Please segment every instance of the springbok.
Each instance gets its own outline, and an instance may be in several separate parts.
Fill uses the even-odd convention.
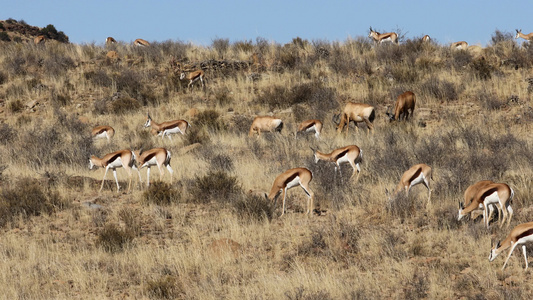
[[[300,123],[298,129],[295,134],[296,138],[298,134],[303,133],[314,132],[316,139],[319,139],[320,134],[323,127],[323,123],[319,120],[315,119],[309,119],[311,120],[302,121],[304,122]]]
[[[460,42],[455,42],[451,44],[450,48],[453,50],[467,50],[468,46],[468,43],[465,41],[458,41]]]
[[[393,43],[397,45],[399,44],[398,39],[398,35],[394,32],[392,32],[381,34],[379,32],[375,31],[370,26],[370,32],[368,37],[372,38],[374,41],[378,43],[389,42]]]
[[[204,87],[204,78],[205,74],[203,70],[195,70],[197,71],[187,72],[182,72],[180,76],[180,80],[184,80],[185,79],[189,82],[187,87],[190,88],[194,82],[199,81],[201,82],[202,87]]]
[[[89,169],[93,169],[95,166],[105,168],[105,172],[104,175],[99,192],[103,189],[104,182],[108,171],[110,168],[113,172],[113,175],[115,179],[117,187],[117,192],[121,191],[118,181],[116,172],[116,168],[123,167],[128,174],[129,178],[128,188],[127,192],[129,193],[131,187],[132,177],[132,173],[131,168],[137,171],[139,175],[139,181],[141,185],[142,183],[140,172],[136,166],[136,155],[130,150],[120,150],[115,152],[107,154],[102,158],[99,158],[93,155],[89,158]]]
[[[356,103],[350,102],[346,104],[341,116],[341,114],[337,114],[333,116],[332,120],[337,126],[337,130],[339,133],[343,131],[346,126],[346,133],[347,135],[350,121],[354,121],[356,125],[356,130],[358,130],[357,123],[361,122],[365,122],[368,128],[368,131],[373,130],[373,122],[375,118],[375,111],[374,107],[368,104],[362,103]]]
[[[386,194],[389,195],[389,202],[396,198],[403,189],[405,192],[407,197],[408,197],[410,189],[414,186],[421,183],[428,189],[428,203],[430,203],[431,195],[430,179],[432,179],[432,171],[431,167],[425,164],[418,164],[411,167],[411,168],[404,172],[392,196],[386,188]]]
[[[132,43],[136,46],[150,46],[150,43],[147,41],[143,39],[137,39]]]
[[[282,212],[281,216],[283,216],[285,212],[285,206],[286,194],[287,190],[300,185],[308,197],[307,206],[307,214],[312,213],[313,208],[314,194],[309,187],[309,183],[311,182],[313,176],[311,171],[305,168],[294,168],[288,170],[277,176],[274,181],[273,185],[269,194],[264,194],[265,198],[269,200],[274,202],[273,207],[275,208],[277,200],[281,192],[282,196]]]
[[[142,152],[139,151],[137,155],[138,158],[139,170],[147,166],[147,187],[151,186],[150,185],[150,170],[152,166],[157,166],[159,170],[160,174],[160,181],[165,173],[163,167],[166,167],[170,174],[171,182],[173,178],[173,170],[170,165],[171,155],[170,151],[164,148],[155,148],[150,150]]]
[[[353,167],[353,172],[350,178],[351,179],[355,176],[357,171],[357,176],[355,180],[357,183],[361,170],[360,165],[359,165],[362,161],[362,150],[358,146],[354,145],[351,145],[333,150],[330,154],[324,153],[312,148],[314,154],[315,164],[320,160],[322,160],[336,163],[335,170],[335,177],[338,169],[342,181],[342,173],[340,169],[340,165],[344,163],[348,163]]]
[[[92,129],[91,135],[94,139],[107,138],[108,142],[114,136],[115,132],[115,131],[111,126],[103,125],[101,126],[97,126]]]
[[[489,226],[489,205],[497,205],[498,210],[502,212],[503,217],[500,223],[500,228],[507,222],[507,226],[509,226],[513,213],[513,209],[510,205],[514,196],[514,191],[506,183],[491,183],[480,189],[478,191],[473,198],[471,203],[466,208],[463,203],[459,203],[459,207],[458,220],[461,220],[464,216],[477,209],[483,208],[483,219],[487,229]]]
[[[259,116],[255,117],[250,128],[249,133],[249,137],[253,136],[256,131],[259,137],[261,133],[262,132],[269,132],[273,131],[277,132],[281,132],[281,131],[283,127],[283,123],[281,119],[275,117],[267,116]]]
[[[522,251],[525,261],[525,271],[528,267],[527,253],[525,244],[533,242],[533,222],[529,222],[518,225],[514,228],[511,231],[503,242],[503,243],[498,242],[491,250],[489,257],[489,261],[492,262],[500,253],[509,248],[511,248],[502,268],[502,272],[504,270],[509,259],[511,255],[517,246],[522,245]]]
[[[519,29],[516,29],[517,35],[516,33],[515,39],[522,38],[528,41],[531,41],[533,38],[533,33],[526,34],[528,35],[522,33],[522,29],[518,30]]]
[[[407,91],[398,96],[395,106],[394,115],[390,110],[390,106],[387,110],[386,114],[389,118],[390,122],[396,120],[400,121],[403,119],[408,120],[410,116],[412,120],[416,102],[416,97],[414,93],[410,91]]]

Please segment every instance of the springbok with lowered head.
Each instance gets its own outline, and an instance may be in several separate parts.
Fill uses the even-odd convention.
[[[390,122],[395,120],[399,121],[404,120],[412,119],[416,103],[416,97],[414,93],[410,91],[406,91],[398,96],[397,100],[395,104],[394,114],[390,112],[390,108],[388,108],[386,114],[389,118]]]
[[[355,181],[357,182],[361,171],[360,165],[359,165],[362,161],[362,150],[358,146],[354,145],[351,145],[333,150],[330,154],[324,153],[312,148],[314,155],[315,163],[318,163],[318,161],[322,160],[335,163],[335,177],[338,170],[342,179],[342,173],[340,167],[341,164],[345,163],[349,163],[353,168],[353,172],[350,178],[351,179],[357,174]]]
[[[280,193],[282,194],[282,212],[281,216],[283,216],[285,212],[285,208],[286,194],[287,190],[300,185],[308,197],[307,204],[307,214],[312,214],[313,207],[314,195],[313,191],[309,188],[309,184],[311,181],[313,176],[311,171],[305,168],[294,168],[288,170],[277,176],[274,181],[273,185],[269,194],[264,196],[269,200],[274,202],[273,205],[274,209]]]
[[[386,193],[389,197],[389,200],[395,199],[403,189],[406,193],[406,197],[408,197],[410,189],[414,186],[421,183],[428,189],[428,203],[430,203],[431,195],[430,179],[432,179],[432,171],[431,167],[426,164],[416,164],[406,171],[403,174],[392,196],[386,188]]]
[[[270,132],[274,131],[280,133],[283,127],[283,123],[281,119],[275,117],[267,116],[256,116],[253,121],[249,131],[249,137],[253,136],[256,131],[259,137],[262,132]]]
[[[342,114],[337,114],[332,117],[332,121],[337,125],[337,132],[342,132],[346,126],[346,133],[347,135],[350,121],[354,121],[356,126],[356,130],[358,130],[357,123],[363,122],[367,125],[368,131],[373,130],[373,122],[375,118],[375,108],[368,104],[362,103],[358,103],[348,102],[344,108]]]
[[[300,123],[298,129],[295,134],[295,138],[296,137],[300,134],[311,132],[315,132],[313,133],[318,140],[323,127],[323,123],[320,120],[316,119],[309,119],[311,120],[307,120]]]
[[[498,242],[491,250],[489,257],[489,261],[491,262],[502,252],[509,248],[511,248],[509,252],[502,268],[502,272],[504,270],[509,259],[511,255],[517,246],[522,246],[522,251],[525,261],[525,271],[528,267],[527,253],[525,244],[533,242],[533,222],[529,222],[518,225],[512,229],[506,238],[502,243]]]

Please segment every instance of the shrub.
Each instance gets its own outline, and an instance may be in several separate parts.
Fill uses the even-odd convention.
[[[55,25],[49,24],[44,28],[40,30],[39,34],[45,36],[49,39],[53,39],[63,43],[67,43],[69,42],[69,38],[61,31],[58,32],[54,26]]]
[[[23,178],[18,180],[15,184],[0,191],[0,227],[4,226],[9,222],[13,221],[16,217],[21,216],[25,218],[32,216],[38,216],[42,214],[48,214],[52,213],[57,209],[65,208],[66,204],[58,192],[48,187],[44,187],[40,181],[30,178]]]
[[[0,41],[7,41],[7,42],[11,41],[11,40],[8,34],[6,34],[8,33],[3,31],[1,32],[0,33]]]
[[[113,224],[106,224],[103,229],[98,232],[98,237],[96,243],[97,246],[101,247],[104,251],[113,253],[121,251],[129,244],[133,241],[134,236],[133,233],[127,230],[120,229],[117,225]]]
[[[96,71],[90,71],[83,73],[84,78],[94,84],[98,86],[105,87],[110,87],[112,83],[111,79],[104,70],[98,70]]]
[[[111,103],[111,111],[116,114],[122,114],[131,111],[137,111],[141,106],[141,105],[138,100],[130,97],[129,97],[124,96],[119,98]]]
[[[220,59],[224,59],[229,48],[230,44],[229,39],[218,38],[214,38],[216,39],[212,40],[212,46],[218,54]]]
[[[4,74],[6,73],[0,71],[0,85],[1,85],[7,82],[8,78],[7,74]]]
[[[134,236],[140,236],[141,234],[142,226],[141,222],[142,220],[142,216],[140,212],[131,208],[122,208],[119,212],[119,216],[121,221],[124,222],[125,226],[133,235]]]
[[[142,83],[141,76],[136,72],[130,69],[125,69],[120,72],[114,76],[114,80],[116,84],[117,90],[118,92],[122,92],[131,95],[135,95],[139,93],[142,89]]]
[[[217,132],[218,131],[227,130],[227,125],[223,121],[219,119],[220,114],[214,109],[208,109],[198,113],[195,118],[195,125],[200,127],[204,126],[208,130]]]
[[[482,57],[482,58],[474,60],[470,65],[470,68],[473,72],[476,77],[482,80],[487,80],[492,78],[492,72],[494,71],[494,67],[493,66],[489,64],[489,62]]]
[[[249,52],[249,53],[253,52],[254,48],[252,40],[247,40],[243,41],[238,41],[233,43],[232,48],[236,51]]]
[[[211,165],[213,169],[223,171],[232,171],[234,168],[232,157],[225,154],[219,154],[210,159]]]
[[[5,123],[1,123],[3,124],[0,124],[0,140],[4,142],[5,143],[9,143],[13,141],[16,136],[16,132],[15,131],[12,127]]]
[[[164,299],[181,299],[180,297],[183,293],[183,287],[175,276],[168,275],[164,275],[154,280],[148,280],[145,288],[146,292],[151,298]]]
[[[154,181],[147,190],[143,192],[143,198],[144,202],[149,203],[160,205],[169,205],[175,203],[179,203],[181,199],[181,193],[175,188],[169,184],[165,182],[161,181]]]
[[[264,197],[254,195],[252,196],[247,196],[239,197],[234,201],[232,203],[233,210],[236,215],[241,218],[247,220],[262,221],[266,219],[271,222],[273,215],[273,209],[272,204],[269,200]]]
[[[21,112],[24,108],[24,106],[21,101],[17,99],[18,100],[14,100],[8,103],[8,110],[13,113]]]
[[[439,100],[453,101],[458,99],[458,92],[455,84],[445,80],[440,80],[435,77],[431,77],[426,81],[422,84],[421,88],[426,94]]]
[[[232,201],[237,194],[241,193],[242,190],[238,182],[236,177],[231,176],[222,171],[213,171],[204,176],[198,176],[195,178],[190,191],[192,197],[191,202],[196,203],[208,203],[211,201],[215,201],[223,203],[228,203]]]

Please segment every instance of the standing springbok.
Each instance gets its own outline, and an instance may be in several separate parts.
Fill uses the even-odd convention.
[[[137,171],[139,175],[139,181],[141,185],[142,183],[140,172],[136,166],[136,155],[130,150],[120,150],[115,152],[107,154],[101,159],[93,155],[89,158],[89,169],[93,169],[95,166],[105,168],[105,172],[99,192],[103,189],[104,182],[108,171],[110,168],[113,172],[113,175],[115,179],[117,187],[117,192],[121,191],[118,181],[116,172],[116,168],[123,167],[128,174],[129,179],[127,192],[129,193],[131,187],[132,177],[132,173],[131,168]]]
[[[203,70],[195,70],[197,71],[187,72],[182,72],[180,76],[180,80],[184,80],[185,79],[189,82],[187,87],[190,88],[191,88],[193,83],[200,80],[202,87],[204,87],[204,78],[205,74]]]
[[[398,35],[394,32],[392,32],[381,34],[379,32],[375,31],[370,26],[370,32],[368,37],[372,38],[375,42],[381,43],[385,42],[389,42],[393,43],[397,45],[399,44],[398,39]]]
[[[314,155],[315,163],[321,160],[327,161],[335,163],[335,177],[338,170],[342,179],[342,173],[340,167],[341,164],[345,163],[349,163],[353,168],[353,172],[350,178],[351,179],[355,176],[357,171],[357,176],[355,180],[357,183],[361,170],[360,165],[359,165],[362,161],[362,150],[358,146],[354,145],[350,145],[334,150],[328,154],[324,153],[312,148]]]
[[[369,131],[373,130],[373,122],[375,118],[375,111],[374,107],[368,104],[362,103],[356,103],[350,102],[346,104],[341,116],[341,114],[337,114],[333,116],[332,120],[337,126],[337,132],[342,132],[346,126],[346,134],[348,133],[349,125],[350,121],[354,121],[356,126],[356,130],[358,130],[357,123],[361,122],[365,122]]]
[[[298,134],[303,133],[314,132],[316,139],[319,139],[320,134],[323,127],[323,123],[320,120],[316,119],[309,119],[311,120],[302,121],[304,122],[300,123],[298,129],[295,134],[296,138]]]
[[[170,151],[164,148],[155,148],[141,153],[140,154],[140,150],[137,156],[138,158],[139,170],[147,166],[147,187],[151,186],[150,185],[150,170],[152,166],[157,166],[159,170],[160,174],[160,181],[165,173],[163,167],[166,167],[170,174],[171,182],[173,181],[173,170],[170,165],[171,157]]]
[[[432,179],[432,171],[431,167],[425,164],[418,164],[411,167],[411,168],[404,172],[392,196],[386,188],[386,193],[389,197],[389,201],[392,201],[394,199],[404,190],[406,194],[406,197],[408,197],[410,189],[414,186],[418,184],[423,183],[428,190],[428,203],[430,203],[431,195],[430,179]]]
[[[115,44],[118,42],[112,37],[107,37],[105,43],[107,45],[111,44]]]
[[[148,112],[146,121],[144,125],[145,128],[152,126],[152,134],[157,133],[162,137],[162,140],[166,135],[171,141],[171,134],[181,133],[183,136],[186,132],[190,125],[187,121],[183,120],[177,120],[169,121],[161,123],[154,122]]]
[[[314,194],[309,187],[309,183],[311,182],[313,176],[311,171],[305,168],[294,168],[288,170],[277,176],[274,181],[273,185],[269,194],[264,194],[265,198],[269,200],[274,202],[273,207],[275,208],[277,200],[281,192],[282,196],[282,212],[281,216],[283,216],[285,212],[285,206],[286,194],[287,190],[300,185],[308,197],[307,206],[307,214],[312,213],[313,208]]]
[[[509,226],[513,214],[513,210],[510,205],[514,196],[514,191],[506,183],[491,183],[480,189],[478,191],[473,198],[471,203],[466,208],[463,203],[459,203],[459,207],[458,220],[461,220],[464,216],[477,209],[483,208],[483,218],[486,228],[489,228],[489,223],[490,205],[496,205],[500,215],[504,214],[500,224],[500,229],[507,220],[507,226]]]
[[[464,206],[468,207],[473,201],[474,198],[478,191],[483,188],[495,182],[489,180],[483,180],[475,183],[471,185],[465,190],[464,195]],[[473,220],[483,213],[483,207],[478,207],[478,209],[474,209],[470,214],[470,218]],[[489,219],[490,219],[492,215],[494,210],[494,206],[490,204],[489,209]]]
[[[429,35],[424,35],[422,38],[422,42],[427,43],[431,41],[431,39]]]
[[[509,248],[511,248],[502,268],[502,272],[504,270],[509,259],[511,255],[517,246],[521,245],[523,254],[525,261],[525,271],[528,267],[527,253],[525,244],[533,242],[533,222],[529,222],[518,225],[514,228],[511,231],[502,243],[498,242],[491,250],[489,257],[489,261],[492,262],[500,253]]]
[[[522,29],[518,30],[519,29],[516,29],[517,35],[516,33],[515,39],[522,38],[528,41],[529,41],[533,40],[533,33],[526,34],[528,35],[522,33]]]
[[[406,91],[398,96],[397,100],[395,104],[394,115],[390,110],[390,106],[387,110],[386,114],[389,118],[390,122],[396,120],[400,121],[403,119],[408,120],[410,116],[412,120],[416,102],[416,97],[414,93],[410,91]]]
[[[283,123],[281,119],[275,117],[267,116],[259,116],[255,117],[250,128],[249,133],[249,137],[253,136],[256,131],[259,137],[261,133],[262,132],[269,132],[273,131],[277,132],[281,132],[281,131],[283,127]]]

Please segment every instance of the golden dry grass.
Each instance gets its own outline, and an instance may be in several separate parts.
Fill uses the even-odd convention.
[[[515,299],[532,298],[531,271],[523,271],[523,260],[517,251],[503,273],[501,257],[489,264],[490,240],[504,238],[510,229],[493,225],[487,231],[479,221],[456,222],[458,202],[467,186],[482,178],[507,183],[515,190],[513,226],[531,220],[533,115],[528,78],[533,77],[533,49],[516,47],[513,40],[505,40],[486,48],[482,60],[464,52],[451,52],[446,45],[423,45],[411,40],[398,46],[374,48],[364,37],[338,42],[310,42],[297,39],[284,46],[259,39],[248,46],[220,42],[209,48],[175,42],[154,43],[148,49],[119,44],[112,46],[47,43],[42,47],[21,43],[0,43],[0,138],[0,188],[3,195],[24,190],[21,179],[37,180],[45,193],[59,193],[52,212],[24,213],[10,211],[0,198],[0,212],[9,218],[0,231],[0,289],[6,299],[138,298],[197,299],[447,299],[458,298]],[[117,193],[110,173],[102,193],[97,193],[104,170],[88,171],[86,162],[90,154],[101,156],[120,149],[146,149],[163,146],[171,150],[175,182],[164,188],[175,191],[171,205],[158,205],[146,200],[147,190],[136,185],[130,194]],[[288,191],[289,212],[280,219],[278,208],[271,219],[263,214],[266,204],[251,195],[268,191],[277,174],[294,167],[308,167],[315,174],[311,185],[320,215],[305,216],[305,195],[299,188]],[[362,174],[357,184],[348,181],[350,166],[342,165],[344,181],[334,180],[333,164],[314,163],[309,145],[327,151],[353,143],[363,150]],[[376,105],[375,134],[367,134],[365,127],[346,136],[337,135],[330,118],[349,100]],[[434,170],[432,203],[426,204],[426,188],[415,186],[409,198],[390,203],[384,189],[393,189],[404,170],[417,163],[428,163]],[[148,111],[157,122],[184,118],[191,107],[198,110],[189,135],[160,139],[142,127]],[[406,89],[418,95],[414,120],[407,123],[387,123],[384,110]],[[183,65],[204,66],[208,81],[205,90],[196,85],[189,91],[179,80],[169,63],[171,54]],[[281,134],[264,134],[259,138],[247,138],[248,128],[255,115],[276,115],[286,123]],[[310,136],[293,138],[298,122],[319,116],[326,125],[319,141]],[[90,127],[109,124],[117,131],[112,141],[90,140]],[[200,184],[212,180],[235,180],[234,190],[211,190]],[[116,50],[120,58],[117,62],[105,58],[108,50]],[[119,180],[125,188],[125,171],[118,169]],[[244,62],[246,68],[231,67],[233,62]],[[259,53],[259,64],[253,64],[252,54]],[[158,168],[152,168],[151,179],[158,178]],[[39,103],[31,108],[26,105],[35,99]]]

